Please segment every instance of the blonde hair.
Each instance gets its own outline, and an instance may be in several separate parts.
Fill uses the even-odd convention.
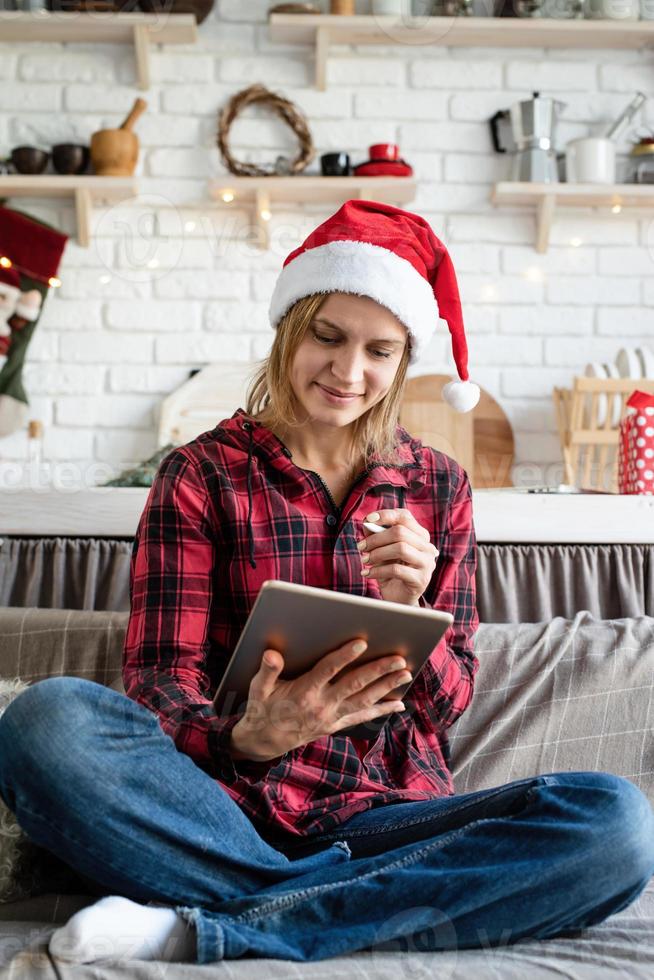
[[[310,324],[330,294],[321,293],[302,298],[293,305],[279,323],[271,350],[249,382],[246,398],[246,412],[273,431],[303,426],[296,413],[297,402],[288,381],[295,355],[306,334]],[[353,423],[351,464],[354,470],[362,463],[366,467],[374,460],[390,463],[399,463],[395,430],[398,423],[401,403],[404,392],[410,353],[410,338],[408,337],[391,387],[382,400],[373,406]]]

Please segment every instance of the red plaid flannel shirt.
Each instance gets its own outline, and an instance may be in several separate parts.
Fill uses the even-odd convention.
[[[132,552],[130,590],[131,608],[124,646],[123,677],[127,694],[158,715],[161,727],[191,759],[221,785],[266,837],[299,837],[327,832],[362,810],[387,803],[434,798],[454,794],[446,730],[470,704],[477,664],[472,641],[479,624],[474,593],[477,556],[470,483],[465,470],[449,456],[424,445],[397,426],[403,464],[391,466],[377,462],[357,478],[339,509],[318,474],[296,467],[287,448],[272,432],[238,408],[231,418],[170,453],[160,464],[137,529]],[[232,759],[229,750],[230,733],[240,714],[218,718],[211,703],[213,695],[264,580],[277,579],[381,599],[378,584],[363,577],[357,543],[364,535],[360,524],[373,509],[408,507],[440,551],[433,576],[419,604],[452,612],[454,621],[404,697],[406,711],[392,714],[374,742],[335,735],[319,738],[265,763]]]

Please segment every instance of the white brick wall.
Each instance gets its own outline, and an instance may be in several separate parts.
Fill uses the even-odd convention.
[[[414,208],[425,216],[450,249],[459,277],[468,333],[471,375],[499,401],[515,428],[515,482],[557,482],[562,476],[551,389],[583,373],[587,361],[613,361],[621,345],[654,344],[654,215],[572,212],[555,220],[548,254],[534,252],[534,218],[530,212],[492,208],[488,195],[493,182],[509,177],[510,160],[493,152],[487,118],[537,89],[566,103],[559,129],[559,149],[572,136],[599,134],[638,88],[652,95],[654,60],[653,52],[441,48],[424,44],[334,49],[328,63],[328,91],[313,88],[313,51],[307,46],[273,45],[265,22],[270,0],[221,0],[200,28],[197,46],[154,48],[147,113],[138,121],[140,196],[123,204],[95,210],[91,248],[84,250],[71,239],[61,269],[62,287],[50,296],[27,359],[24,381],[31,400],[30,415],[46,424],[46,454],[55,461],[73,460],[77,478],[91,485],[154,452],[160,402],[196,369],[218,358],[244,362],[265,356],[273,337],[267,321],[268,300],[283,259],[336,206],[276,209],[270,228],[271,250],[261,255],[254,244],[247,211],[210,205],[206,197],[206,178],[226,173],[214,144],[218,111],[238,89],[258,80],[294,101],[307,114],[317,151],[308,172],[318,172],[320,153],[343,148],[359,163],[372,142],[397,139],[419,182]],[[0,45],[0,154],[16,145],[88,140],[95,129],[118,124],[138,94],[133,53],[122,45],[19,45]],[[232,126],[231,150],[243,160],[268,161],[295,152],[295,139],[278,119],[251,109]],[[421,365],[410,373],[454,372],[449,339],[442,321]],[[74,236],[73,211],[57,201],[33,200],[19,206]],[[25,432],[0,440],[0,475],[26,456]],[[642,118],[652,124],[654,100],[649,99]]]

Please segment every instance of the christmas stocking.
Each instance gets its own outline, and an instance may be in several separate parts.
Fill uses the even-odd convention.
[[[16,211],[0,206],[0,438],[10,434],[25,425],[28,413],[28,399],[22,384],[22,374],[26,351],[36,327],[43,302],[51,285],[57,284],[56,275],[67,238],[47,225]]]

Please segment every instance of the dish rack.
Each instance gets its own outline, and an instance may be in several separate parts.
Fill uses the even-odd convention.
[[[553,396],[564,464],[564,483],[580,487],[614,493],[618,493],[618,453],[620,420],[625,416],[625,404],[633,391],[638,390],[654,393],[654,379],[604,379],[575,376],[572,389],[554,387]]]

